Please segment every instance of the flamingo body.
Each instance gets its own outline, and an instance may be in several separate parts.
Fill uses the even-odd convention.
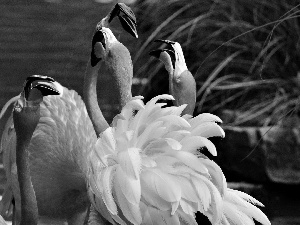
[[[175,100],[171,95],[162,95],[154,98],[146,104],[142,102],[141,97],[135,97],[123,108],[120,115],[115,118],[111,126],[102,133],[96,144],[96,148],[90,152],[89,159],[91,166],[88,177],[89,187],[89,195],[94,206],[110,223],[131,224],[196,224],[195,213],[198,211],[208,217],[212,224],[222,225],[233,224],[244,224],[243,220],[254,225],[253,218],[265,225],[271,224],[266,216],[254,205],[263,205],[247,194],[229,189],[221,169],[216,163],[206,157],[200,150],[205,147],[213,156],[217,154],[216,148],[208,138],[216,136],[224,137],[224,132],[218,124],[221,120],[216,116],[205,112],[195,117],[181,115],[186,105],[175,107],[165,107],[166,103],[157,103],[159,99]]]
[[[45,98],[40,107],[40,119],[29,146],[29,160],[33,186],[34,186],[40,216],[44,216],[53,219],[59,219],[66,220],[71,224],[82,224],[84,219],[83,214],[86,210],[89,203],[86,186],[86,175],[88,170],[87,159],[88,152],[93,148],[99,132],[92,123],[88,115],[86,107],[80,96],[75,91],[69,90],[58,84],[60,88],[61,97],[56,97],[50,96]],[[15,161],[15,145],[16,139],[12,120],[10,117],[2,136],[1,148],[4,153],[4,163],[6,170],[7,180],[7,184],[2,203],[2,212],[7,213],[12,199],[12,193],[16,202],[17,222],[20,218],[20,196],[18,186],[17,171]],[[87,106],[91,112],[97,111],[96,83],[98,73],[103,61],[98,65],[98,58],[95,63],[90,64],[97,55],[98,51],[94,56],[94,49],[102,45],[105,41],[105,50],[110,44],[109,38],[113,38],[113,43],[119,44],[109,28],[104,27],[109,24],[105,22],[103,27],[101,21],[96,28],[96,34],[99,34],[100,30],[106,30],[107,38],[102,34],[93,38],[92,45],[92,53],[86,71],[84,90]],[[104,61],[116,78],[117,86],[116,94],[121,103],[128,100],[131,96],[132,63],[128,65],[130,68],[126,70],[126,64],[120,67],[120,72],[113,71],[119,69],[118,62],[120,61],[117,57],[117,62],[111,59],[110,63]],[[132,34],[137,37],[135,16],[129,7],[124,4],[118,3],[106,19],[110,22],[115,16],[118,16],[124,28]],[[122,81],[127,86],[123,89]],[[130,91],[125,91],[127,87]]]
[[[193,118],[192,114],[194,110],[196,99],[196,86],[194,78],[187,68],[182,50],[179,43],[166,40],[158,40],[171,45],[173,50],[166,49],[152,51],[150,54],[158,58],[164,63],[165,67],[169,74],[169,83],[170,91],[174,96],[173,100],[176,107],[181,108],[183,103],[188,107],[186,112],[191,115],[183,115],[183,117],[192,127],[186,130],[192,132],[182,139],[183,134],[179,135],[173,133],[171,137],[187,145],[182,145],[180,150],[191,152],[196,158],[198,155],[198,165],[203,165],[209,175],[209,180],[212,186],[203,178],[198,180],[192,179],[195,174],[191,173],[187,177],[187,170],[182,168],[178,169],[174,175],[181,176],[179,187],[189,188],[187,193],[183,195],[178,208],[178,216],[172,224],[182,224],[183,213],[191,215],[198,210],[208,218],[212,224],[223,225],[234,225],[245,224],[254,225],[254,220],[266,225],[271,225],[270,221],[266,216],[256,205],[263,207],[261,203],[246,193],[231,189],[227,187],[226,179],[220,167],[214,162],[208,159],[202,154],[196,151],[201,145],[207,148],[212,155],[216,156],[217,152],[213,144],[208,139],[204,141],[203,137],[206,138],[214,136],[226,137],[224,131],[215,122],[220,123],[222,122],[218,117],[208,113],[203,113]],[[196,172],[201,173],[199,169],[195,170],[197,167],[192,165],[192,156],[190,160],[183,162]],[[184,183],[181,177],[189,178],[192,188],[188,186],[189,182]],[[196,224],[193,219],[185,220],[183,224]],[[200,202],[194,206],[195,200],[200,197]],[[199,142],[199,136],[203,140]],[[156,215],[160,214],[156,209]],[[191,162],[189,165],[184,162]],[[183,142],[186,137],[187,142]],[[174,220],[169,217],[169,221]],[[152,224],[151,219],[148,224]],[[214,187],[217,191],[213,191]],[[181,194],[185,193],[182,190]]]
[[[83,212],[86,208],[88,204],[88,199],[86,193],[86,186],[84,174],[87,168],[84,162],[85,154],[93,148],[93,144],[96,140],[96,136],[91,121],[88,116],[84,103],[79,95],[75,91],[64,88],[62,96],[46,96],[40,106],[40,119],[29,146],[29,158],[32,180],[36,195],[40,215],[42,216],[66,219],[79,212]],[[4,152],[4,164],[8,181],[7,187],[4,195],[8,195],[12,191],[15,199],[17,212],[20,210],[20,198],[17,173],[15,161],[16,153],[16,136],[12,119],[13,118],[9,118],[2,139],[2,148],[5,148]]]

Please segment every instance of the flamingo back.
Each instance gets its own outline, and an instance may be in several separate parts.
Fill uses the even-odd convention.
[[[81,98],[75,91],[64,88],[63,96],[47,96],[41,105],[40,120],[38,125],[33,135],[29,148],[29,158],[33,184],[36,194],[39,210],[39,214],[43,216],[62,218],[68,217],[73,213],[85,210],[88,204],[88,198],[86,194],[86,188],[85,177],[87,166],[84,159],[89,151],[92,149],[96,140],[96,135],[91,122],[88,116],[84,102]],[[14,196],[18,213],[20,208],[20,199],[15,162],[15,151],[16,135],[13,126],[13,121],[9,119],[3,132],[1,145],[4,153],[3,161],[7,177],[7,185],[4,193],[8,194],[12,191]],[[2,211],[8,211],[8,201],[6,198],[6,202],[2,202],[3,207]]]

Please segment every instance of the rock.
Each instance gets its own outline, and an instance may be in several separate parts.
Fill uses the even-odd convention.
[[[293,184],[300,184],[300,124],[298,119],[289,118],[289,120],[279,126],[273,127],[270,129],[265,128],[260,129],[261,135],[265,133],[267,134],[263,138],[262,147],[266,157],[266,165],[265,165],[267,174],[270,180],[280,183]]]
[[[225,138],[221,140],[213,141],[216,145],[218,151],[218,155],[215,160],[222,168],[227,179],[231,180],[236,181],[240,179],[262,183],[268,181],[268,178],[265,167],[266,161],[265,154],[261,147],[259,143],[259,133],[257,127],[232,127],[228,126],[223,128],[225,132]]]
[[[300,124],[298,119],[289,118],[289,120],[277,126],[269,127],[239,127],[223,126],[226,135],[224,139],[215,142],[218,150],[218,155],[216,158],[217,163],[224,169],[225,176],[235,180],[238,178],[256,182],[265,182],[270,181],[288,184],[300,184]]]
[[[273,220],[272,221],[272,225],[299,225],[300,223],[300,217],[280,217],[276,218]]]

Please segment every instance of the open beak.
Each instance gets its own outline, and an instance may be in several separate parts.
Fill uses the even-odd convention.
[[[176,43],[168,40],[157,39],[159,40],[155,40],[155,42],[160,42],[164,43],[168,45],[168,47],[172,47],[171,48],[167,48],[161,49],[153,50],[149,52],[149,55],[152,56],[156,57],[158,59],[162,59],[164,57],[163,54],[168,54],[170,58],[172,63],[173,69],[175,69],[175,63],[176,59],[175,52],[173,47],[173,43],[174,44]]]
[[[27,76],[24,86],[28,85],[27,84],[27,83],[31,83],[36,80],[42,80],[51,82],[55,82],[55,80],[51,77],[46,76],[42,75],[32,75],[28,77]]]
[[[158,59],[160,58],[161,54],[161,53],[165,51],[165,49],[156,49],[158,50],[153,50],[149,52],[149,55],[154,57]]]
[[[30,91],[34,88],[36,88],[41,91],[41,92],[43,96],[52,95],[60,95],[60,91],[58,89],[55,84],[56,83],[54,79],[50,77],[39,75],[33,75],[29,77],[25,80],[24,87],[25,98],[27,99]]]
[[[119,17],[120,22],[122,26],[127,32],[133,36],[133,37],[138,38],[138,36],[136,28],[137,24],[136,23],[136,18],[133,12],[128,6],[123,3],[117,3],[115,6],[106,18],[109,20],[106,22],[110,23],[116,16]],[[103,19],[97,26],[99,27],[98,30],[103,26],[106,27],[108,24],[107,25],[103,24]]]
[[[173,62],[173,58],[175,61],[175,52],[173,50],[167,49],[156,49],[158,50],[153,50],[149,52],[149,55],[155,57],[159,59],[162,53],[165,52],[169,54]]]
[[[32,84],[32,89],[35,88],[36,88],[41,91],[41,92],[43,96],[52,95],[60,95],[60,93],[56,87],[54,83],[45,81],[37,81]]]
[[[160,42],[168,45],[166,46],[170,48],[167,48],[159,50],[154,50],[154,53],[152,53],[150,52],[149,54],[156,57],[156,55],[157,55],[159,51],[163,51],[168,53],[169,54],[171,58],[173,63],[175,63],[175,53],[174,46],[176,42],[170,41],[169,40],[157,39],[158,40],[154,40],[154,42]],[[156,54],[155,51],[158,51]]]
[[[137,25],[136,18],[133,12],[130,7],[129,7],[123,3],[117,3],[111,12],[110,17],[108,21],[109,23],[112,21],[114,17],[118,16],[121,24],[124,29],[133,36],[137,38],[138,38],[137,29],[136,30]]]

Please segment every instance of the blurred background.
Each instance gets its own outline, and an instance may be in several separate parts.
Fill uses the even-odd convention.
[[[210,112],[221,117],[227,138],[213,140],[218,150],[218,156],[214,158],[221,166],[231,186],[252,194],[267,206],[263,210],[271,219],[273,224],[300,224],[300,133],[299,110],[300,74],[300,0],[294,0],[188,0],[130,0],[121,2],[129,3],[137,18],[139,39],[135,39],[121,29],[118,19],[112,22],[112,28],[117,38],[130,49],[134,67],[134,76],[133,95],[144,95],[147,100],[156,95],[168,92],[168,77],[162,63],[148,55],[149,51],[159,48],[160,44],[152,42],[156,39],[167,39],[179,42],[182,46],[188,67],[196,79],[197,85],[197,105],[194,115],[204,112]],[[81,95],[85,68],[90,52],[90,44],[95,26],[110,10],[117,1],[93,0],[0,0],[0,109],[12,97],[20,93],[25,77],[35,74],[51,76],[67,88],[74,89]],[[104,72],[99,78],[98,97],[105,116],[111,120],[115,114],[114,100],[110,98],[109,79]],[[1,169],[1,188],[5,181],[4,174]],[[5,122],[1,120],[0,127],[1,133]],[[106,102],[100,97],[105,96],[111,102]]]

